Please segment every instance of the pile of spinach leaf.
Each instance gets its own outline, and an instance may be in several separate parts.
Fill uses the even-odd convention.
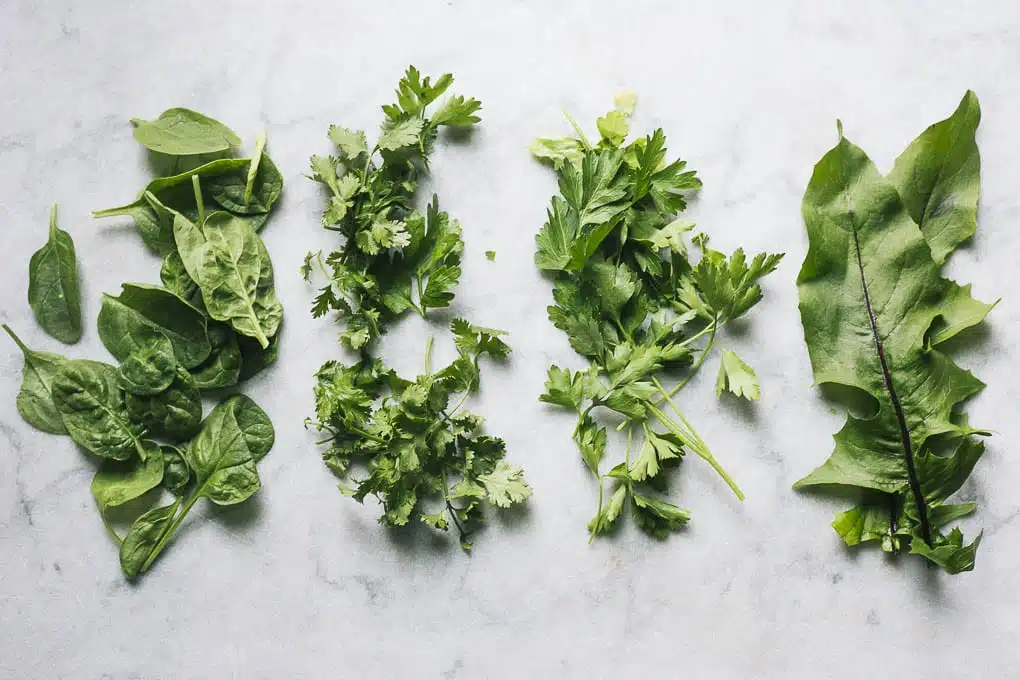
[[[590,363],[583,371],[551,366],[541,400],[573,410],[578,416],[573,438],[589,471],[598,478],[598,508],[588,526],[591,538],[611,530],[628,503],[637,526],[661,539],[688,523],[691,514],[661,497],[667,488],[664,470],[676,466],[689,451],[707,461],[742,500],[743,494],[678,407],[674,397],[698,371],[719,342],[719,329],[748,312],[763,296],[758,281],[777,267],[783,255],[762,253],[749,258],[740,248],[728,257],[710,248],[705,233],[695,233],[695,223],[676,216],[686,208],[686,196],[702,184],[682,160],[667,161],[666,137],[661,129],[626,144],[637,97],[627,92],[616,97],[616,107],[597,121],[599,140],[593,145],[569,116],[577,137],[536,139],[530,147],[534,156],[553,165],[558,175],[560,194],[553,197],[546,223],[537,235],[536,266],[552,276],[554,304],[547,308],[551,322],[567,334],[572,348]],[[755,372],[730,349],[723,349],[715,390],[757,400],[761,392]],[[603,464],[608,442],[608,430],[593,417],[597,409],[614,412],[627,439],[623,460],[605,470]],[[662,384],[666,372],[681,374],[671,390]],[[701,252],[695,258],[688,240]]]
[[[502,508],[525,501],[531,493],[520,469],[504,460],[505,445],[502,439],[480,434],[482,418],[461,410],[465,399],[479,387],[479,356],[505,357],[510,350],[497,330],[476,327],[459,318],[451,326],[461,356],[443,371],[430,371],[431,339],[426,350],[425,372],[410,381],[400,377],[371,354],[374,341],[387,331],[391,323],[412,309],[427,320],[429,311],[449,307],[460,278],[463,243],[460,224],[439,208],[435,195],[423,212],[413,206],[420,175],[429,169],[429,159],[441,128],[468,129],[479,121],[480,101],[453,94],[439,101],[454,81],[449,73],[433,81],[411,66],[397,86],[397,103],[381,107],[385,116],[380,135],[370,148],[365,133],[333,125],[327,134],[336,148],[332,155],[311,158],[312,179],[326,187],[328,203],[321,222],[342,239],[340,247],[329,253],[309,252],[301,272],[307,281],[318,271],[325,281],[313,303],[312,314],[317,318],[333,312],[343,325],[340,343],[361,356],[354,364],[327,361],[316,374],[316,415],[305,424],[327,433],[323,457],[328,467],[341,477],[352,478],[351,465],[362,466],[369,476],[341,489],[359,501],[372,494],[383,506],[382,524],[400,527],[413,518],[440,531],[456,525],[463,549],[470,550],[469,537],[490,503]],[[426,507],[433,496],[443,500],[437,509]],[[459,402],[451,408],[450,401],[459,394]]]
[[[219,505],[239,504],[261,486],[255,464],[270,450],[274,439],[273,425],[260,407],[243,395],[226,396],[203,420],[203,392],[232,387],[274,362],[283,309],[275,295],[272,263],[257,230],[264,225],[282,190],[283,179],[265,151],[265,135],[259,136],[253,158],[231,157],[241,140],[223,124],[186,109],[170,109],[154,122],[134,121],[136,138],[156,155],[154,165],[174,168],[172,174],[151,180],[132,204],[97,212],[96,216],[131,215],[146,244],[164,258],[160,273],[163,286],[126,282],[118,296],[104,295],[97,323],[100,340],[120,365],[62,356],[29,348],[8,326],[3,327],[24,353],[24,377],[16,406],[27,422],[43,431],[69,435],[74,442],[103,460],[90,487],[105,523],[120,547],[121,568],[129,578],[147,570],[175,534],[190,509],[203,497]],[[49,288],[67,289],[77,271],[69,265],[53,216],[50,252],[33,269]],[[65,337],[80,333],[80,306],[68,306],[69,295],[62,295],[62,309],[37,316],[46,330],[63,329]],[[109,521],[113,507],[121,519],[133,510],[136,516],[125,536],[120,536]],[[156,503],[161,492],[175,497],[172,502],[143,512],[144,506]]]
[[[972,570],[981,536],[966,544],[959,527],[946,532],[944,527],[976,510],[975,503],[953,503],[948,500],[963,485],[985,449],[975,435],[990,434],[971,426],[960,406],[985,385],[951,360],[946,341],[981,323],[993,306],[972,298],[969,288],[941,276],[946,257],[975,232],[981,163],[975,135],[981,117],[977,95],[968,91],[952,116],[927,128],[898,158],[891,172],[883,178],[865,152],[844,138],[840,123],[838,144],[818,161],[802,202],[810,246],[798,278],[801,317],[816,383],[848,388],[867,397],[872,413],[848,415],[845,426],[834,436],[835,449],[826,462],[796,483],[795,487],[853,493],[859,504],[836,517],[833,527],[848,545],[877,541],[886,552],[909,550],[953,573]]]

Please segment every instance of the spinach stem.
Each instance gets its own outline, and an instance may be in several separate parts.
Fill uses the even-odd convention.
[[[198,212],[198,224],[201,225],[205,222],[205,209],[200,186],[200,180],[198,174],[193,174],[191,178]]]
[[[175,516],[139,570],[139,573],[145,572],[161,552],[169,541],[175,534],[179,526],[192,507],[199,499],[201,496],[202,487],[195,490],[181,509],[179,513],[175,512]],[[175,506],[180,506],[181,501],[179,497],[175,502]]]

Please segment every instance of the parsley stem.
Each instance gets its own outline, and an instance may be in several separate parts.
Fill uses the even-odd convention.
[[[434,336],[430,335],[427,340],[426,343],[424,358],[424,372],[425,376],[431,375],[431,357],[434,340]]]
[[[685,443],[692,450],[709,464],[729,486],[739,500],[743,501],[745,496],[737,484],[722,467],[711,453],[704,442],[697,434],[679,411],[676,411],[690,432],[683,431],[677,423],[655,406],[651,404],[650,409],[659,421]]]
[[[593,148],[583,131],[573,117],[563,108],[563,114],[574,129],[578,135],[579,139],[586,151],[591,151]]]
[[[686,377],[682,380],[668,392],[663,391],[662,396],[667,400],[679,392],[682,388],[686,386],[698,371],[703,364],[710,350],[714,347],[716,334],[719,325],[717,316],[711,324],[710,336],[697,361],[691,368]],[[655,404],[661,403],[664,400],[661,398],[656,400]],[[696,335],[689,340],[699,336]]]

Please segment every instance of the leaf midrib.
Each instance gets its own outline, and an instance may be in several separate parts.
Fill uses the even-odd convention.
[[[856,262],[863,292],[866,311],[874,345],[881,366],[884,385],[889,396],[899,428],[910,489],[918,511],[921,536],[926,544],[931,545],[932,541],[931,530],[926,503],[914,462],[912,442],[903,407],[893,384],[870,298],[867,280],[865,273],[853,204],[849,193],[846,175],[841,177],[844,197],[851,223]],[[890,528],[895,521],[895,508],[891,508]],[[843,176],[844,165],[840,163],[840,171]]]

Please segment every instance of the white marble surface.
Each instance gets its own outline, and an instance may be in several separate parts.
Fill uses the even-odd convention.
[[[33,431],[14,411],[22,357],[7,343],[0,354],[0,678],[638,678],[998,678],[1011,677],[1020,663],[1018,603],[1018,365],[1008,352],[1020,342],[1020,301],[1017,297],[1020,16],[1014,0],[966,4],[943,2],[485,2],[211,2],[139,3],[6,0],[0,6],[0,316],[35,346],[56,347],[34,324],[25,300],[27,259],[44,238],[48,204],[56,200],[81,257],[88,328],[72,357],[105,357],[94,327],[101,291],[115,292],[122,281],[156,281],[158,264],[128,227],[90,220],[89,211],[131,198],[149,175],[126,120],[181,104],[215,115],[249,138],[262,126],[288,183],[282,207],[264,235],[277,267],[287,326],[279,364],[246,387],[277,423],[278,444],[261,466],[265,488],[245,510],[198,513],[146,579],[127,585],[88,494],[93,463],[66,439]],[[839,503],[795,495],[789,485],[824,458],[841,421],[814,392],[797,314],[794,278],[806,246],[798,206],[813,164],[834,141],[836,116],[883,169],[924,126],[949,114],[967,87],[982,98],[983,189],[979,235],[952,260],[950,272],[986,299],[1004,297],[989,323],[986,346],[962,358],[989,386],[971,405],[972,422],[998,431],[963,495],[981,506],[969,528],[986,530],[976,572],[951,579],[908,559],[893,564],[875,551],[847,552],[827,524]],[[327,150],[326,125],[374,126],[396,80],[410,61],[428,72],[454,71],[458,90],[484,101],[484,124],[468,145],[440,146],[432,185],[464,226],[468,253],[455,311],[511,331],[515,352],[510,366],[487,370],[477,407],[526,469],[535,492],[528,514],[479,535],[473,556],[421,532],[389,533],[375,523],[376,513],[340,496],[301,421],[311,408],[310,377],[320,361],[336,355],[334,327],[307,314],[310,290],[296,273],[304,252],[331,243],[319,226],[320,194],[303,176],[308,155]],[[532,136],[565,131],[561,107],[590,122],[622,87],[639,92],[638,129],[659,125],[706,182],[692,212],[721,248],[786,249],[788,256],[743,335],[729,338],[765,383],[762,403],[747,410],[716,402],[708,374],[683,394],[683,406],[749,497],[740,505],[705,466],[693,461],[681,472],[678,497],[695,515],[688,531],[658,544],[631,528],[589,547],[584,526],[595,505],[594,488],[569,440],[572,418],[536,402],[548,363],[579,363],[562,336],[545,319],[549,287],[532,266],[533,242],[555,182],[523,149]],[[409,372],[418,366],[427,328],[410,318],[384,343],[385,358]]]

